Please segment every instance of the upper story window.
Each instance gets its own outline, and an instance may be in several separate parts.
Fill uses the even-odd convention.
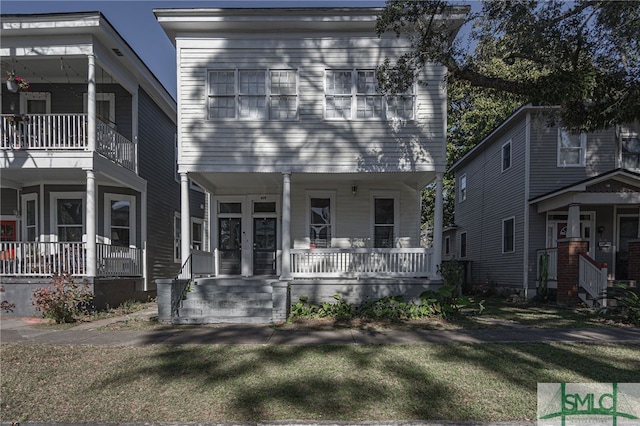
[[[586,156],[586,134],[572,134],[563,129],[559,129],[558,134],[558,167],[581,167],[585,166]]]
[[[503,172],[511,168],[511,151],[512,141],[510,140],[502,146],[502,170]]]
[[[627,169],[633,169],[640,170],[640,137],[636,135],[636,136],[623,137],[621,140],[621,167]]]
[[[298,104],[297,85],[297,71],[290,70],[242,69],[244,70],[209,70],[208,75],[208,118],[216,120],[232,119],[251,120],[293,120],[297,119]]]
[[[467,197],[467,181],[466,174],[463,174],[459,179],[459,202],[465,201]]]
[[[325,74],[325,118],[330,119],[336,119],[381,120],[394,119],[409,120],[414,118],[414,103],[413,86],[404,93],[387,97],[382,95],[378,88],[375,70],[355,69],[357,70],[327,70]]]

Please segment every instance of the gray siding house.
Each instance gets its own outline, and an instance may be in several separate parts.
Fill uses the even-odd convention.
[[[375,35],[377,8],[276,8],[272,9],[156,9],[156,18],[176,46],[178,70],[178,168],[183,184],[183,203],[187,179],[195,181],[211,195],[211,263],[215,277],[267,277],[265,284],[282,283],[290,289],[295,302],[297,285],[308,284],[302,292],[313,298],[339,293],[361,299],[368,295],[406,294],[406,289],[391,285],[413,278],[416,291],[440,280],[435,270],[440,261],[440,236],[434,243],[437,249],[420,247],[420,191],[434,179],[441,184],[445,166],[447,96],[444,67],[433,63],[421,69],[416,84],[405,93],[387,97],[378,92],[375,71],[386,57],[395,57],[410,47],[409,42],[393,34]],[[440,17],[444,29],[457,29],[469,8],[459,7]],[[443,206],[436,206],[437,226],[441,227]],[[189,260],[188,246],[183,248],[183,264]],[[373,279],[392,278],[380,284]],[[181,217],[189,217],[185,206]]]
[[[2,44],[0,51],[3,76],[28,80],[29,88],[17,87],[3,79],[1,98],[1,198],[0,217],[2,229],[0,275],[2,282],[1,300],[14,305],[13,314],[30,315],[34,313],[31,298],[33,289],[49,284],[54,273],[69,273],[79,282],[86,279],[93,288],[98,306],[115,305],[129,299],[144,299],[155,294],[155,280],[176,274],[180,267],[180,210],[180,186],[175,167],[176,145],[176,104],[172,97],[100,12],[1,16]],[[193,205],[190,218],[195,233],[193,240],[201,244],[205,239],[204,215],[206,200],[202,190],[190,190]]]
[[[630,250],[630,243],[639,238],[640,188],[640,143],[638,137],[638,125],[622,126],[591,134],[571,134],[554,124],[553,109],[525,106],[516,111],[471,151],[452,166],[456,181],[455,226],[444,235],[452,240],[449,257],[471,263],[471,279],[474,284],[506,287],[529,298],[535,295],[541,278],[545,277],[549,288],[557,288],[567,261],[558,252],[562,242],[573,242],[581,247],[580,263],[585,269],[592,265],[600,274],[598,287],[579,292],[582,299],[597,297],[607,283],[616,280],[638,280],[629,264],[630,260],[637,262],[640,254]],[[558,291],[558,299],[567,298],[566,292]],[[582,276],[568,279],[577,282]]]

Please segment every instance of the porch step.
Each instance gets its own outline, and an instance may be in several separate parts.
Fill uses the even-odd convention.
[[[197,278],[191,285],[179,309],[178,316],[172,321],[177,324],[243,323],[269,323],[272,319],[273,304],[271,283],[278,279],[251,279],[229,278]]]

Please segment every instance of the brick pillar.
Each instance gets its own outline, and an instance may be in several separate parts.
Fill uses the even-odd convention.
[[[636,280],[636,286],[640,287],[640,239],[629,241],[628,245],[629,249],[628,272],[628,280]]]
[[[557,247],[557,299],[558,303],[566,305],[576,305],[580,300],[578,296],[579,270],[579,253],[588,253],[588,241],[583,239],[573,238],[558,240]]]

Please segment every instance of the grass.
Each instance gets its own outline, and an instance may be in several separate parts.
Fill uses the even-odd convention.
[[[444,344],[393,346],[182,346],[104,347],[0,344],[1,389],[2,393],[1,416],[4,421],[78,422],[89,421],[131,421],[202,422],[280,420],[290,419],[307,420],[464,420],[487,421],[534,420],[536,415],[536,387],[538,382],[640,382],[640,345],[556,344]]]

